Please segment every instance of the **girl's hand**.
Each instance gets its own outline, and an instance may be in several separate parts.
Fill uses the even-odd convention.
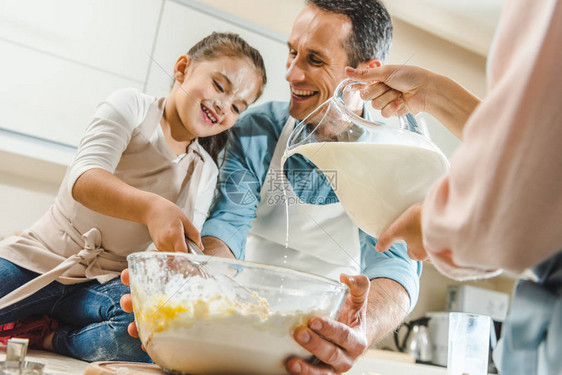
[[[198,231],[180,208],[173,203],[162,197],[157,197],[148,205],[148,209],[144,216],[144,221],[148,228],[152,239],[158,250],[170,252],[189,252],[185,240],[185,236],[191,239],[203,249],[200,233]]]
[[[371,100],[372,106],[376,109],[381,110],[381,114],[385,117],[390,117],[396,115],[405,116],[410,110],[415,114],[422,112],[426,112],[427,92],[428,85],[431,81],[430,77],[433,73],[419,67],[403,65],[382,65],[384,66],[367,69],[361,69],[357,70],[350,67],[345,68],[347,76],[361,81],[368,82],[368,86],[361,90],[361,95],[364,100]]]

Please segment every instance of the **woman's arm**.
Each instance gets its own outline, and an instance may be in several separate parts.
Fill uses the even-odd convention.
[[[411,111],[415,114],[422,112],[428,112],[443,124],[456,136],[461,140],[464,126],[469,117],[480,102],[478,98],[456,82],[449,78],[415,66],[399,65],[385,65],[381,67],[357,70],[347,67],[346,72],[349,77],[371,83],[362,92],[363,99],[371,101],[374,108],[381,110],[383,116],[388,117],[398,114],[404,115]]]

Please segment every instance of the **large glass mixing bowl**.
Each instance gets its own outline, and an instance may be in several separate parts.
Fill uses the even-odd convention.
[[[128,255],[128,259],[135,316],[140,338],[151,358],[168,373],[195,374],[285,374],[284,363],[289,356],[311,357],[309,353],[294,341],[293,334],[296,327],[306,324],[311,316],[321,316],[336,319],[349,289],[346,285],[323,277],[278,267],[209,256],[180,253],[144,252]]]

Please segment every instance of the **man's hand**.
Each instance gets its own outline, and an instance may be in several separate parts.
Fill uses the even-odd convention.
[[[316,364],[311,364],[299,357],[291,357],[286,363],[286,369],[291,374],[338,374],[349,371],[357,359],[368,347],[368,342],[366,334],[366,324],[367,298],[369,294],[370,281],[365,275],[349,276],[341,274],[340,280],[350,287],[350,292],[346,300],[338,321],[317,317],[310,318],[307,326],[298,327],[294,333],[295,340],[303,347],[313,354],[322,363]]]
[[[130,313],[133,312],[133,307],[132,298],[131,294],[124,294],[120,300],[120,305],[124,312]],[[139,338],[138,332],[135,321],[134,321],[128,325],[128,332],[132,337]],[[121,280],[123,284],[129,286],[130,284],[129,273],[129,269],[124,269],[121,274]]]
[[[414,260],[423,261],[428,261],[428,255],[423,245],[421,219],[422,203],[416,203],[399,216],[397,220],[390,225],[380,236],[376,245],[376,251],[383,252],[388,250],[392,244],[398,240],[404,240],[407,244],[407,252],[409,257]]]

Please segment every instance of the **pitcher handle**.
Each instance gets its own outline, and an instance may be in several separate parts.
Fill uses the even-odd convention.
[[[409,112],[406,116],[397,116],[399,120],[401,129],[408,130],[421,135],[427,138],[427,136],[423,131],[413,113]],[[340,83],[337,87],[334,93],[334,98],[341,101],[343,100],[344,93],[349,90],[353,87],[361,86],[365,86],[369,85],[365,82],[359,81],[354,80],[350,78],[347,78]]]

